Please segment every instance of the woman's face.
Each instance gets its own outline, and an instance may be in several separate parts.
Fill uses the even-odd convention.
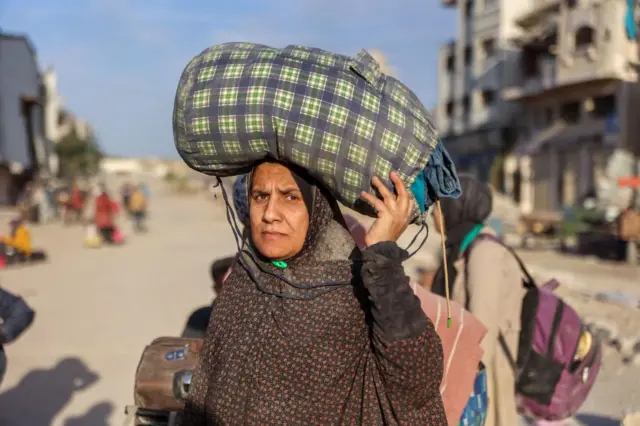
[[[254,170],[250,195],[250,207],[251,237],[256,249],[264,256],[272,260],[287,260],[300,252],[304,244],[309,226],[309,215],[302,194],[289,169],[282,165],[273,163],[263,163]]]

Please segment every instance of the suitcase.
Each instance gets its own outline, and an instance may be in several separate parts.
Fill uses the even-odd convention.
[[[192,375],[195,370],[199,354],[202,347],[202,340],[176,337],[161,337],[152,341],[144,350],[137,368],[135,378],[135,389],[134,400],[137,407],[147,410],[166,412],[183,411],[185,400],[188,393]]]

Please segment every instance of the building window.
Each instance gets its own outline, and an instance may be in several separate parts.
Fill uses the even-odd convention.
[[[469,19],[472,17],[473,11],[473,2],[472,0],[468,0],[465,5],[465,8],[466,18]]]
[[[536,129],[541,130],[547,128],[552,125],[554,118],[554,112],[551,107],[548,107],[537,110],[534,117],[534,124]]]
[[[522,52],[520,57],[521,61],[521,66],[522,72],[525,78],[530,78],[537,77],[539,74],[538,64],[539,52],[533,48],[525,47]]]
[[[553,123],[554,119],[554,112],[552,108],[548,107],[544,109],[543,116],[543,122],[545,126],[549,126]]]
[[[451,118],[454,114],[454,102],[450,101],[446,103],[446,113],[448,118]]]
[[[448,72],[454,72],[455,68],[455,56],[452,54],[448,56],[446,62],[446,67]]]
[[[593,109],[591,115],[595,118],[606,118],[610,116],[616,112],[616,99],[615,95],[606,95],[594,99]]]
[[[469,46],[467,46],[464,51],[464,61],[466,66],[471,65],[473,57],[472,48]]]
[[[581,49],[586,48],[590,46],[594,43],[595,33],[594,29],[588,26],[582,26],[576,31],[575,36],[575,45],[576,49]]]
[[[576,0],[566,0],[566,2],[567,8],[572,9],[574,9],[577,5],[578,1]]]
[[[611,30],[607,28],[607,30],[606,28],[603,35],[603,39],[605,42],[609,42],[611,38]]]
[[[483,90],[481,96],[483,105],[488,106],[492,106],[495,101],[495,91],[493,90]]]
[[[574,124],[580,121],[580,102],[569,102],[562,105],[561,108],[560,114],[563,120],[568,124]]]
[[[466,96],[464,96],[462,102],[463,108],[463,112],[466,117],[469,114],[470,110],[470,99],[468,95]]]
[[[487,39],[482,42],[483,53],[486,60],[491,59],[495,54],[495,40],[493,39]]]

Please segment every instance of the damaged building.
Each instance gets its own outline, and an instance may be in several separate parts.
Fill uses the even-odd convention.
[[[0,32],[0,205],[9,205],[14,203],[25,183],[35,178],[39,173],[48,171],[50,158],[54,151],[52,143],[45,137],[44,118],[44,110],[46,103],[46,93],[37,61],[34,47],[25,36],[8,34]]]

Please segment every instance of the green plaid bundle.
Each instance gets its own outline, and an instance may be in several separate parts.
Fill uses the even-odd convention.
[[[180,79],[175,100],[173,123],[175,141],[179,154],[190,167],[205,174],[223,177],[249,172],[254,164],[268,157],[302,167],[331,190],[340,202],[364,214],[373,215],[372,209],[360,199],[360,191],[372,192],[371,179],[376,174],[392,189],[389,173],[395,170],[408,186],[425,167],[438,139],[428,113],[416,96],[401,82],[382,73],[378,63],[364,50],[353,58],[313,48],[294,46],[279,49],[252,43],[226,43],[208,48],[189,62]]]

